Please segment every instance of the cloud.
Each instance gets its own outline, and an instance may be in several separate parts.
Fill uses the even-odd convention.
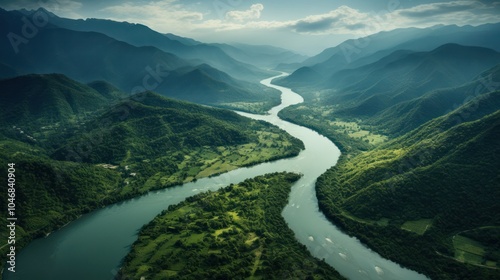
[[[338,18],[331,18],[328,17],[317,20],[310,21],[304,20],[300,20],[295,23],[291,26],[294,30],[300,33],[314,32],[318,32],[326,30],[329,30],[336,21],[338,21]]]
[[[475,25],[499,22],[500,7],[496,1],[470,1],[453,1],[442,3],[435,3],[419,5],[411,8],[396,10],[392,15],[398,23],[406,26],[427,27],[438,24]]]
[[[288,27],[294,31],[300,33],[316,34],[333,33],[343,33],[366,25],[361,21],[366,20],[366,15],[358,11],[347,6],[342,6],[325,14],[309,16],[303,19],[295,20],[297,21],[291,23]]]
[[[232,20],[240,22],[251,20],[259,19],[264,8],[263,4],[258,3],[252,5],[249,10],[241,11],[231,11],[227,12],[225,16],[227,20]]]
[[[412,8],[402,10],[397,13],[401,16],[411,18],[426,18],[446,14],[454,13],[458,12],[471,10],[485,6],[477,1],[452,1],[454,2],[436,3],[419,5]]]
[[[448,25],[453,24],[462,25],[466,24],[477,25],[487,23],[499,22],[500,6],[498,1],[453,1],[419,5],[409,8],[404,9],[399,7],[391,11],[373,12],[363,12],[346,6],[342,6],[325,14],[315,15],[309,16],[283,25],[296,33],[319,35],[328,34],[341,34],[368,35],[380,31],[408,27],[428,27],[439,24],[443,24]]]
[[[20,9],[35,10],[42,7],[51,12],[59,16],[73,18],[77,18],[82,17],[77,13],[83,5],[80,2],[71,0],[4,0],[0,3],[2,7],[8,10],[15,10]]]
[[[176,4],[177,0],[165,0],[161,1],[153,1],[143,4],[136,4],[132,2],[128,2],[118,5],[111,6],[101,9],[99,12],[106,14],[108,18],[118,20],[125,20],[130,22],[141,23],[159,31],[164,31],[168,30],[172,32],[176,30],[182,30],[194,22],[200,21],[204,18],[202,13],[188,10],[182,4]]]

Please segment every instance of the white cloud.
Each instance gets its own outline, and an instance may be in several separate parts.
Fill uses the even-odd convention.
[[[259,4],[255,4],[251,5],[250,9],[243,11],[230,11],[226,13],[225,17],[229,20],[234,20],[240,22],[251,20],[259,19],[261,15],[261,13],[264,9],[264,7],[262,4],[258,3]]]
[[[289,28],[299,33],[317,34],[332,33],[352,33],[359,29],[365,28],[367,15],[347,6],[342,6],[325,14],[308,16],[308,17],[298,20],[290,24]]]
[[[254,4],[245,10],[233,10],[225,12],[224,17],[214,18],[206,18],[202,12],[190,10],[181,1],[173,0],[159,0],[141,4],[130,2],[108,7],[101,10],[108,18],[145,24],[161,32],[171,32],[187,36],[211,32],[221,32],[239,30],[276,30],[300,34],[319,35],[335,34],[339,35],[364,36],[385,30],[408,27],[427,27],[439,24],[475,25],[495,22],[499,22],[500,6],[497,1],[486,1],[461,0],[418,5],[410,8],[402,8],[400,1],[395,1],[390,10],[373,12],[364,12],[344,5],[323,14],[312,15],[295,20],[279,21],[272,21],[260,20],[265,5],[259,4]],[[209,17],[210,12],[206,12],[205,16]]]
[[[154,29],[162,32],[167,31],[173,32],[176,30],[182,30],[194,22],[203,20],[203,14],[199,12],[187,10],[180,4],[176,4],[174,0],[165,0],[161,1],[152,1],[148,3],[138,5],[131,2],[127,2],[119,5],[110,6],[100,10],[100,11],[112,16],[108,17],[117,20],[126,20],[132,22],[145,24]]]

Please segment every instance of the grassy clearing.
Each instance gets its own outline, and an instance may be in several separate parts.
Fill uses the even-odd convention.
[[[349,137],[367,142],[374,145],[377,145],[384,142],[388,140],[388,137],[380,134],[375,133],[366,129],[361,128],[361,126],[357,122],[349,121],[343,121],[339,119],[334,120],[336,121],[330,121],[329,124],[337,131],[348,135]]]
[[[461,262],[492,268],[498,269],[500,265],[500,250],[498,247],[498,236],[497,234],[500,229],[497,227],[483,227],[478,229],[463,232],[454,236],[453,237],[453,244],[455,251],[455,259]]]
[[[480,243],[476,241],[469,238],[458,235],[453,237],[453,245],[455,249],[455,258],[460,261],[473,264],[482,264],[483,256],[485,252],[485,247]]]
[[[401,229],[413,232],[419,235],[423,235],[430,226],[431,228],[433,220],[431,219],[419,219],[421,220],[409,221],[405,222],[401,227]]]
[[[382,134],[375,127],[368,125],[361,119],[342,119],[336,114],[333,106],[323,106],[313,103],[309,103],[304,105],[288,107],[279,113],[280,117],[290,121],[313,129],[319,132],[329,138],[336,143],[343,152],[347,152],[363,150],[367,150],[387,141],[388,137]]]

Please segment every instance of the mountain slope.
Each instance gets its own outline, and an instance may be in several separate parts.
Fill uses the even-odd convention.
[[[151,77],[150,72],[157,70],[157,74],[161,75],[176,68],[189,65],[185,61],[171,54],[165,53],[153,47],[135,47],[95,32],[79,32],[57,28],[43,29],[27,44],[20,47],[20,53],[13,55],[6,49],[8,44],[5,40],[1,40],[4,51],[0,55],[0,61],[10,65],[14,65],[24,73],[62,73],[74,79],[84,82],[99,80],[105,80],[117,86],[128,93],[136,86],[143,86],[145,77]],[[146,84],[152,83],[148,79]]]
[[[500,78],[500,64],[480,74],[471,82],[459,87],[433,90],[418,98],[396,104],[379,113],[367,122],[371,124],[385,130],[386,133],[393,135],[401,135],[411,130],[432,119],[443,115],[468,101],[473,98],[481,95],[495,89],[498,85]]]
[[[240,102],[264,102],[269,105],[262,106],[268,109],[278,104],[280,96],[279,92],[264,86],[244,81],[236,80],[230,76],[206,64],[202,64],[194,67],[186,67],[177,69],[171,72],[169,76],[165,78],[164,82],[160,84],[156,90],[167,96],[193,102],[218,105]]]
[[[110,20],[95,19],[77,20],[62,18],[55,16],[49,21],[53,24],[60,27],[77,31],[92,32],[98,32],[138,47],[153,46],[163,51],[174,54],[184,59],[201,61],[202,63],[206,63],[222,71],[229,73],[237,79],[252,81],[257,81],[270,75],[268,71],[261,70],[250,64],[241,62],[228,55],[218,47],[211,45],[189,40],[170,34],[165,35],[155,31],[144,25],[125,22],[118,22]]]
[[[478,47],[469,47],[452,44],[447,44],[429,52],[408,53],[397,52],[374,63],[364,66],[359,69],[345,70],[338,74],[349,76],[348,81],[355,81],[349,85],[340,83],[338,89],[335,82],[343,79],[334,75],[328,79],[332,82],[324,87],[328,88],[334,86],[339,92],[326,97],[325,104],[332,104],[342,102],[346,108],[345,113],[357,115],[372,115],[392,105],[421,96],[425,92],[438,88],[459,86],[468,82],[482,72],[500,63],[500,53],[492,50]]]
[[[493,279],[498,276],[498,270],[463,265],[453,259],[457,249],[451,240],[460,232],[488,226],[500,226],[499,205],[500,144],[496,139],[500,133],[500,92],[496,91],[482,95],[444,116],[431,120],[418,128],[375,149],[359,154],[348,160],[344,158],[341,162],[318,179],[317,191],[320,207],[329,218],[382,254],[428,275],[434,279],[468,279],[472,278]],[[417,222],[428,224],[420,231],[413,228]]]
[[[326,49],[319,54],[310,58],[299,64],[286,66],[284,64],[280,70],[293,71],[304,66],[315,68],[315,70],[331,74],[343,69],[350,69],[362,66],[374,62],[383,57],[397,50],[425,51],[429,51],[438,47],[444,44],[452,43],[469,46],[478,46],[493,49],[500,52],[500,41],[496,35],[500,27],[499,23],[493,24],[486,24],[474,27],[469,25],[459,27],[455,25],[437,26],[426,28],[404,28],[388,31],[384,31],[361,38],[347,40],[334,47]]]
[[[153,47],[136,47],[95,32],[81,32],[57,28],[47,28],[39,31],[37,35],[27,44],[21,46],[18,54],[12,56],[9,43],[5,40],[0,39],[0,49],[6,50],[0,54],[0,61],[8,65],[13,65],[22,73],[62,73],[73,79],[83,82],[102,80],[109,82],[117,86],[121,91],[135,93],[153,89],[162,94],[194,102],[215,105],[219,103],[240,102],[263,102],[259,110],[264,111],[279,102],[279,96],[273,92],[264,90],[262,86],[235,80],[228,75],[206,65],[192,66],[186,61],[176,56],[162,51]],[[203,78],[197,77],[197,83],[188,80],[192,77],[183,75],[190,72],[196,72],[202,70]]]
[[[112,100],[116,100],[120,97],[116,95],[104,95],[95,90],[90,87],[72,80],[63,75],[57,74],[38,75],[34,74],[9,79],[0,80],[1,93],[0,91],[0,122],[7,125],[28,126],[39,126],[61,122],[65,122],[79,115],[93,112],[108,105]]]
[[[306,56],[300,55],[291,51],[277,47],[261,45],[232,44],[230,45],[224,44],[211,44],[216,46],[235,59],[245,63],[252,64],[265,69],[272,69],[281,63],[296,63],[301,62],[307,58]]]
[[[299,142],[287,136],[283,138],[276,135],[283,133],[279,129],[253,121],[226,110],[210,108],[165,98],[151,92],[145,92],[134,96],[114,106],[95,119],[89,121],[84,126],[70,134],[67,138],[59,144],[52,156],[59,160],[74,160],[92,163],[110,163],[116,165],[124,165],[137,166],[142,176],[137,176],[139,186],[158,172],[153,166],[160,165],[173,154],[182,154],[197,151],[203,152],[228,146],[241,147],[252,144],[251,153],[258,153],[259,157],[239,159],[234,162],[230,161],[226,162],[224,168],[233,169],[240,165],[246,165],[279,157],[285,157],[298,153],[301,146]],[[274,134],[282,140],[276,149],[264,146],[265,140],[264,134]],[[211,163],[197,168],[191,180],[205,169],[210,170]],[[184,173],[177,165],[172,165],[170,171],[164,170],[163,173]],[[184,155],[176,160],[185,161]],[[186,157],[187,163],[191,164],[191,160]],[[219,171],[225,170],[221,167]],[[82,146],[87,148],[82,150]]]

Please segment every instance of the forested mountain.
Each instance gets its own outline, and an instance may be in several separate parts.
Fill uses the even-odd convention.
[[[359,38],[347,40],[334,47],[326,49],[319,54],[310,58],[299,64],[286,65],[286,64],[281,65],[278,69],[292,72],[301,67],[308,66],[320,71],[332,74],[343,69],[350,69],[362,66],[376,61],[398,50],[409,50],[418,52],[425,51],[429,51],[442,45],[452,43],[469,46],[478,46],[493,49],[500,52],[500,41],[496,35],[500,27],[499,23],[474,26],[439,25],[428,28],[402,28],[389,31],[385,31]]]
[[[491,91],[497,87],[500,80],[500,64],[476,76],[472,81],[461,86],[455,87],[432,90],[418,98],[399,103],[384,110],[376,115],[367,122],[383,130],[390,135],[401,135],[414,129],[426,122],[442,115],[455,109],[469,100]]]
[[[312,83],[319,78],[313,79],[309,84],[308,76],[314,76],[314,68],[308,68],[300,69],[290,76],[277,83],[287,86],[294,86],[301,92],[322,90],[322,104],[336,104],[341,103],[347,114],[358,115],[372,115],[385,108],[394,104],[417,97],[430,90],[440,88],[457,86],[468,82],[483,71],[500,63],[500,53],[493,50],[477,47],[470,47],[453,44],[446,44],[428,52],[397,51],[373,63],[354,69],[347,69],[339,71],[315,85]],[[301,91],[301,85],[309,85]],[[304,72],[310,73],[304,77]]]
[[[467,279],[474,278],[489,279],[495,275],[495,269],[461,266],[441,255],[455,257],[462,247],[451,241],[462,232],[500,224],[500,209],[497,202],[500,198],[499,180],[500,168],[499,160],[500,146],[497,139],[500,134],[500,91],[494,91],[477,97],[454,111],[426,123],[415,130],[367,152],[361,153],[349,160],[345,159],[318,179],[317,189],[320,206],[327,216],[383,254],[416,269],[427,271],[432,278],[443,279],[451,275],[455,278]],[[499,260],[494,255],[482,254],[483,262]],[[492,254],[496,254],[494,247],[490,247]]]
[[[90,86],[85,85],[72,80],[61,74],[48,74],[44,75],[33,74],[10,79],[0,80],[0,122],[6,125],[13,125],[25,127],[30,127],[54,124],[61,122],[66,122],[78,117],[95,111],[106,106],[111,102],[117,100],[123,95],[118,92],[114,91],[110,93],[102,90],[110,85],[104,82],[97,82],[90,84],[95,86],[99,85],[100,91],[94,89]]]
[[[272,69],[283,62],[296,63],[301,62],[307,58],[306,56],[298,54],[288,50],[272,46],[260,45],[236,44],[213,44],[235,59],[247,63],[256,65],[265,69]]]
[[[297,155],[303,147],[301,142],[274,126],[242,117],[233,112],[170,99],[148,91],[124,98],[115,87],[105,82],[99,81],[84,85],[59,74],[37,75],[33,74],[0,81],[1,111],[0,146],[0,162],[4,165],[15,161],[17,173],[16,184],[30,187],[18,187],[16,191],[18,224],[17,245],[19,249],[32,239],[48,233],[84,213],[114,202],[139,195],[151,190],[177,185],[237,168],[275,159]],[[6,238],[7,232],[5,226],[0,232],[0,237]],[[0,199],[7,200],[8,192],[1,192]],[[5,208],[0,210],[1,215],[7,215]],[[7,176],[5,167],[0,175]]]

